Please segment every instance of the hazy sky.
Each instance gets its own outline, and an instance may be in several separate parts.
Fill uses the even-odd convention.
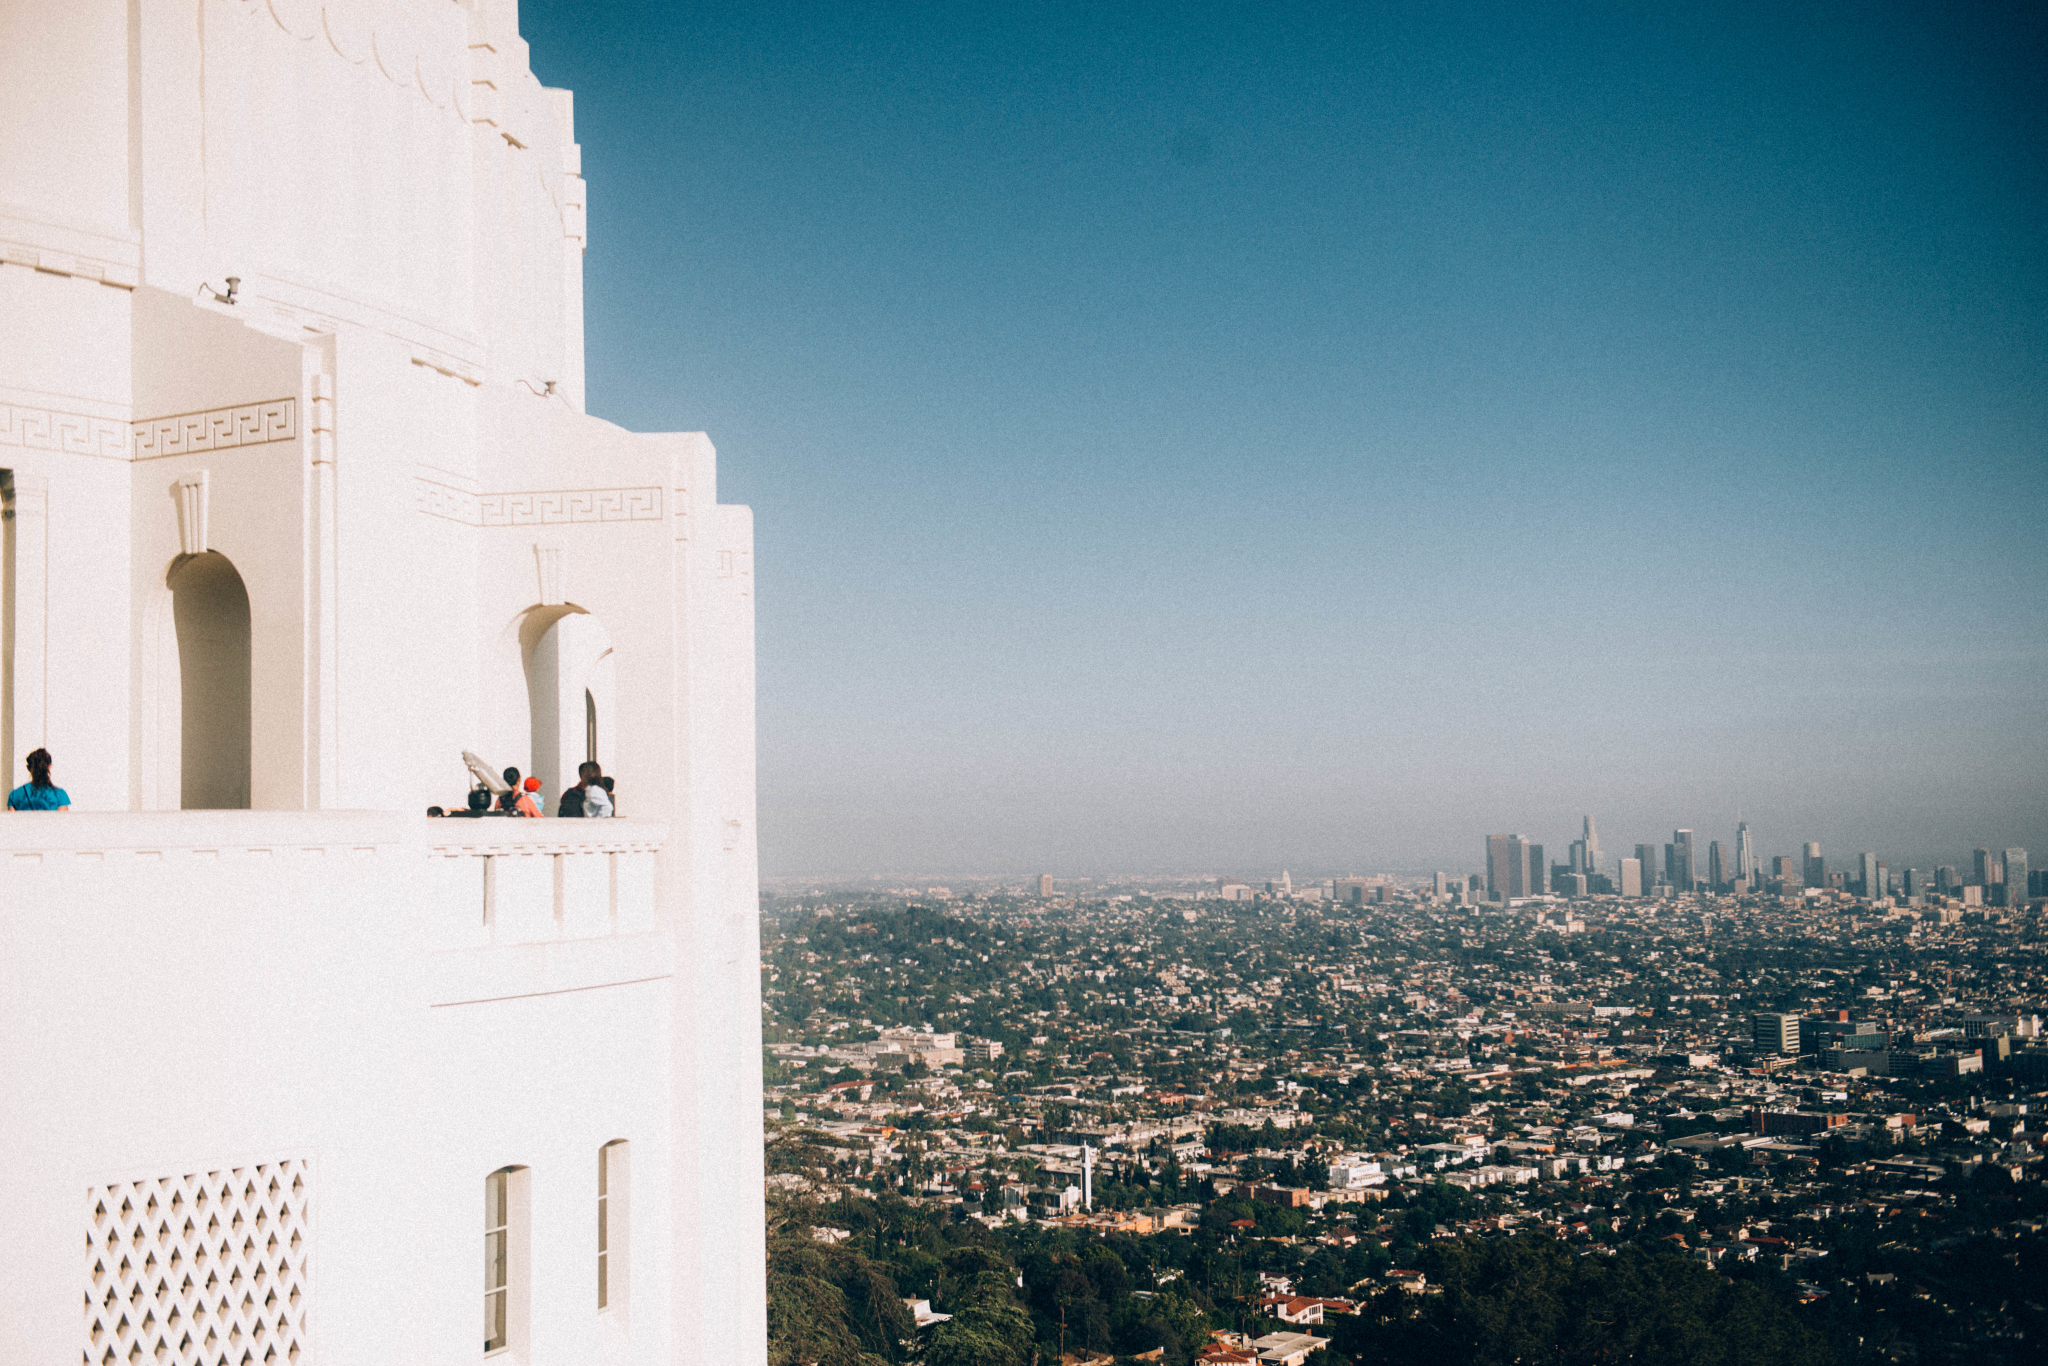
[[[2048,846],[2048,24],[2035,6],[1728,8],[1328,5],[713,5],[524,0],[522,23],[543,81],[574,88],[592,223],[586,264],[590,411],[639,430],[706,429],[720,450],[721,496],[757,513],[761,848],[766,873],[1472,870],[1487,831],[1518,831],[1561,851],[1590,810],[1610,857],[1682,825],[1730,842],[1739,811],[1768,857],[1818,837],[1832,857],[1872,848],[1897,865],[1962,860],[1971,844]]]

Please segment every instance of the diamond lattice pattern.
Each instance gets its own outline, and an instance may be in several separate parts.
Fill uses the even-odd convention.
[[[94,1187],[88,1191],[85,1366],[151,1363],[158,1366],[281,1366],[302,1361],[308,1342],[310,1164],[300,1158],[213,1171]]]

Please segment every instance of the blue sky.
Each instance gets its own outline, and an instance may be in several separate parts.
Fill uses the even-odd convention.
[[[590,410],[638,430],[706,429],[721,451],[721,496],[757,512],[762,863],[767,874],[1471,869],[1489,829],[1565,844],[1590,810],[1611,853],[1684,825],[1729,841],[1739,812],[1769,853],[1874,849],[1897,865],[1961,860],[1975,842],[2048,850],[2048,194],[2048,21],[2028,7],[1610,9],[1491,6],[525,4],[521,22],[543,81],[574,88],[590,201],[587,318]]]

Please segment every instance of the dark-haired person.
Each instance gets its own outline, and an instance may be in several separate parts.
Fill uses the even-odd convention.
[[[579,781],[565,788],[558,804],[557,818],[579,818],[586,815],[584,807],[584,793],[589,765],[586,763],[579,772]]]
[[[612,805],[598,763],[586,760],[579,766],[578,781],[564,791],[557,815],[563,817],[608,817],[612,815]]]
[[[517,814],[516,807],[522,793],[522,775],[517,767],[506,767],[502,775],[507,790],[499,795],[496,804],[497,810],[508,815]]]
[[[69,809],[70,799],[66,790],[54,785],[51,778],[52,758],[47,749],[39,748],[27,755],[26,764],[32,780],[10,792],[6,802],[10,811],[64,811]]]

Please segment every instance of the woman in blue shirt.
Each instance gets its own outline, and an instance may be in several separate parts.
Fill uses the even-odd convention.
[[[67,811],[71,801],[66,791],[51,782],[52,757],[46,749],[38,748],[29,754],[26,761],[32,781],[13,790],[8,797],[8,809],[14,811]]]

